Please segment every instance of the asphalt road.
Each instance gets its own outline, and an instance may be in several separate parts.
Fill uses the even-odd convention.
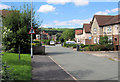
[[[76,82],[74,79],[61,68],[49,57],[48,56],[34,55],[33,59],[32,60],[32,82],[38,82],[36,81],[41,82],[43,80],[53,80],[48,82],[51,82],[53,81],[56,82],[55,80],[70,80],[70,82]],[[48,81],[43,81],[46,82]]]
[[[58,45],[56,46],[46,46],[46,52],[48,56],[52,57],[54,61],[55,61],[61,66],[68,72],[76,78],[76,79],[81,80],[118,80],[118,62],[110,60],[106,58],[99,57],[88,54],[83,53],[81,52],[75,51],[69,48],[64,48]]]

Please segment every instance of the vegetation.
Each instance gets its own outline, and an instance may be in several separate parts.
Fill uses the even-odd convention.
[[[2,52],[2,54],[4,54],[2,57],[2,62],[6,62],[3,67],[3,71],[2,74],[3,76],[2,77],[5,77],[3,79],[6,80],[7,79],[8,80],[6,77],[5,79],[6,75],[7,77],[11,77],[9,80],[11,79],[16,80],[31,80],[31,69],[32,71],[31,64],[31,59],[30,54],[21,54],[21,60],[19,60],[18,55],[19,54],[11,53]]]
[[[66,44],[66,43],[65,41],[63,47],[69,47],[76,48],[77,46],[77,44]]]
[[[110,51],[114,50],[114,47],[112,43],[111,45],[111,41],[107,39],[109,38],[106,36],[103,37],[100,37],[100,39],[99,44],[90,45],[86,45],[82,44],[79,46],[81,46],[81,50],[88,51]]]
[[[35,46],[46,45],[50,45],[50,40],[43,40],[43,38],[40,42],[40,40],[34,40],[32,45]]]
[[[68,40],[73,40],[75,37],[75,30],[74,29],[70,29],[65,31],[64,31],[61,36],[60,39],[61,41],[61,39]]]
[[[2,37],[3,39],[2,40],[4,48],[2,48],[6,51],[13,52],[18,52],[18,47],[20,46],[21,49],[20,49],[22,53],[28,52],[26,50],[26,49],[30,49],[30,35],[28,34],[31,26],[30,26],[31,24],[31,10],[29,5],[24,5],[24,7],[19,9],[16,9],[12,8],[8,11],[12,11],[11,12],[4,16],[3,19],[3,29],[2,27],[3,31],[2,29],[3,33],[2,31],[3,37]],[[39,26],[34,16],[35,12],[32,12],[33,14],[33,19],[32,17],[33,23],[33,27],[36,28]]]

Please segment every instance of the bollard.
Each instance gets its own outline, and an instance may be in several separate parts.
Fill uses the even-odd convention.
[[[80,45],[77,45],[77,51],[81,50],[80,49]]]

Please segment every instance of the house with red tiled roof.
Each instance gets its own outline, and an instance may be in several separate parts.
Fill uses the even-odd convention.
[[[82,42],[81,41],[82,36],[83,38],[82,33],[83,35],[83,30],[75,30],[75,39],[77,42],[78,43]]]
[[[91,44],[95,44],[98,43],[99,45],[99,40],[101,36],[106,36],[104,35],[108,36],[108,39],[112,41],[114,45],[114,49],[116,50],[120,49],[120,15],[113,16],[109,15],[94,15],[91,26],[91,33],[92,35]]]
[[[77,42],[78,43],[85,44],[86,45],[91,44],[91,25],[89,24],[83,24],[83,30],[75,30],[75,39]]]
[[[85,45],[87,45],[91,44],[91,24],[83,24],[83,31],[84,41]]]

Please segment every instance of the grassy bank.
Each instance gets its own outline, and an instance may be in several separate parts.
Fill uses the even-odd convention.
[[[31,63],[31,59],[30,54],[21,54],[21,58],[19,61],[19,55],[14,53],[9,53],[3,52],[1,53],[5,55],[2,56],[2,62],[6,62],[7,65],[11,67],[7,69],[13,70],[12,71],[12,77],[16,79],[17,80],[31,80],[31,69],[32,71]]]

